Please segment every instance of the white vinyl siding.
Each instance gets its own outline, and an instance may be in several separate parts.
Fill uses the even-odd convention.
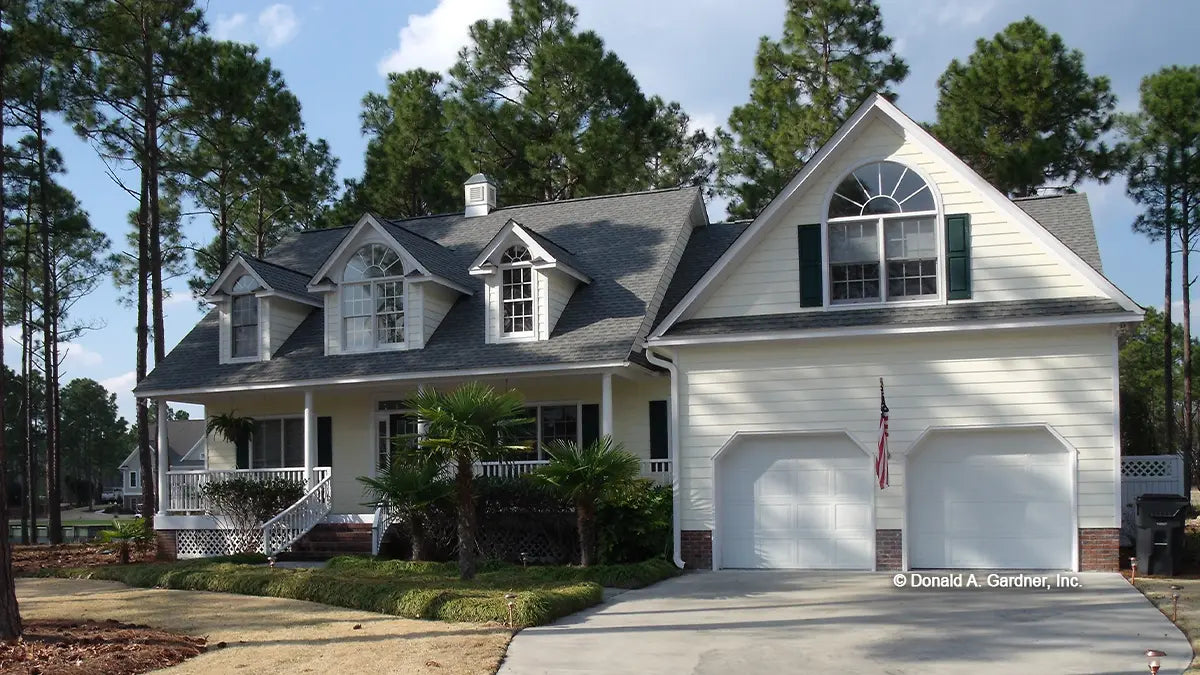
[[[421,294],[423,325],[424,330],[422,344],[428,344],[441,322],[454,304],[459,296],[456,291],[434,284],[425,283],[414,285],[420,288]]]
[[[546,274],[545,295],[546,310],[544,314],[546,321],[545,333],[548,337],[555,327],[557,322],[575,290],[578,285],[577,280],[563,273],[551,271]]]
[[[269,348],[267,356],[273,356],[299,325],[308,315],[313,308],[307,305],[276,297],[272,298],[266,311],[269,342]]]
[[[867,449],[876,442],[879,416],[879,377],[885,378],[891,430],[891,486],[877,496],[877,528],[902,528],[904,510],[904,456],[912,442],[928,427],[1048,424],[1078,450],[1080,527],[1116,527],[1113,373],[1114,335],[1109,327],[1078,327],[1032,331],[974,332],[957,336],[895,336],[680,348],[677,353],[681,372],[681,486],[683,497],[682,530],[711,529],[713,496],[712,457],[735,432],[844,430]]]
[[[340,305],[337,292],[331,291],[325,293],[324,304],[325,334],[325,351],[327,355],[337,354],[341,352],[341,320]]]
[[[944,214],[970,214],[972,301],[986,301],[1101,296],[1101,292],[1034,239],[1022,226],[1009,220],[996,205],[973,189],[959,174],[885,120],[875,119],[850,140],[850,145],[810,180],[808,189],[794,197],[794,203],[773,229],[766,232],[748,256],[722,280],[693,316],[697,318],[788,313],[814,310],[800,307],[797,225],[821,223],[832,182],[864,163],[885,159],[920,169],[928,177],[942,201]]]

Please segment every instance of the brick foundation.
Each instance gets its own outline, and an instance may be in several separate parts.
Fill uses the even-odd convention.
[[[901,570],[903,565],[902,554],[902,531],[898,529],[876,529],[875,534],[875,548],[876,570],[881,571],[892,571]]]
[[[687,569],[697,569],[710,570],[712,566],[712,532],[708,530],[689,531],[684,529],[681,533],[681,555]]]
[[[1119,528],[1080,528],[1079,533],[1080,559],[1080,570],[1087,572],[1119,572]]]
[[[156,557],[161,560],[174,561],[177,559],[177,540],[176,531],[172,530],[155,530],[156,550]]]

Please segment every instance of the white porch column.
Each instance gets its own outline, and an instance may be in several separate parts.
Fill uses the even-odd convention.
[[[314,488],[316,483],[314,471],[317,461],[317,423],[312,390],[304,390],[304,414],[303,421],[304,443],[304,462],[306,489],[310,490]]]
[[[164,515],[168,513],[170,501],[170,490],[168,482],[169,456],[168,436],[167,431],[169,414],[167,401],[160,398],[157,402],[157,486],[158,514]]]
[[[612,373],[604,373],[602,376],[602,392],[600,408],[601,422],[601,427],[600,432],[602,436],[612,436],[613,432],[613,412],[612,389]]]

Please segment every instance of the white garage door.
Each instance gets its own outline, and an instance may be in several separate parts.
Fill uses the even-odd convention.
[[[719,460],[720,519],[718,524],[721,568],[760,568],[871,569],[873,565],[872,470],[868,456],[845,436],[820,436],[768,437],[745,440]]]
[[[909,509],[908,525],[910,568],[1067,569],[1071,569],[1073,560],[1072,476],[1068,452],[1047,430],[990,430],[934,433],[914,449],[908,465]]]

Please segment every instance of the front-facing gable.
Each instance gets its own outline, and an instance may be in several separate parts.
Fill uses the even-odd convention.
[[[903,305],[894,310],[919,314],[922,307],[978,303],[1015,303],[1083,298],[1103,298],[1118,306],[1118,312],[1140,312],[1136,305],[1098,272],[1098,263],[1090,264],[1021,208],[1003,196],[886,100],[877,96],[865,103],[656,328],[652,335],[659,337],[680,321],[701,321],[732,317],[761,317],[831,311],[889,311],[889,305]],[[937,292],[917,299],[848,303],[831,301],[829,253],[829,207],[840,182],[859,168],[889,161],[924,180],[932,189],[937,217],[928,216],[929,223],[936,223],[937,267]],[[948,227],[966,225],[969,290],[965,293],[950,292],[947,268]],[[811,229],[807,253],[818,251],[808,277],[801,268],[804,229]],[[807,278],[810,290],[814,279],[820,286],[814,303],[812,293],[802,293],[802,279]]]

